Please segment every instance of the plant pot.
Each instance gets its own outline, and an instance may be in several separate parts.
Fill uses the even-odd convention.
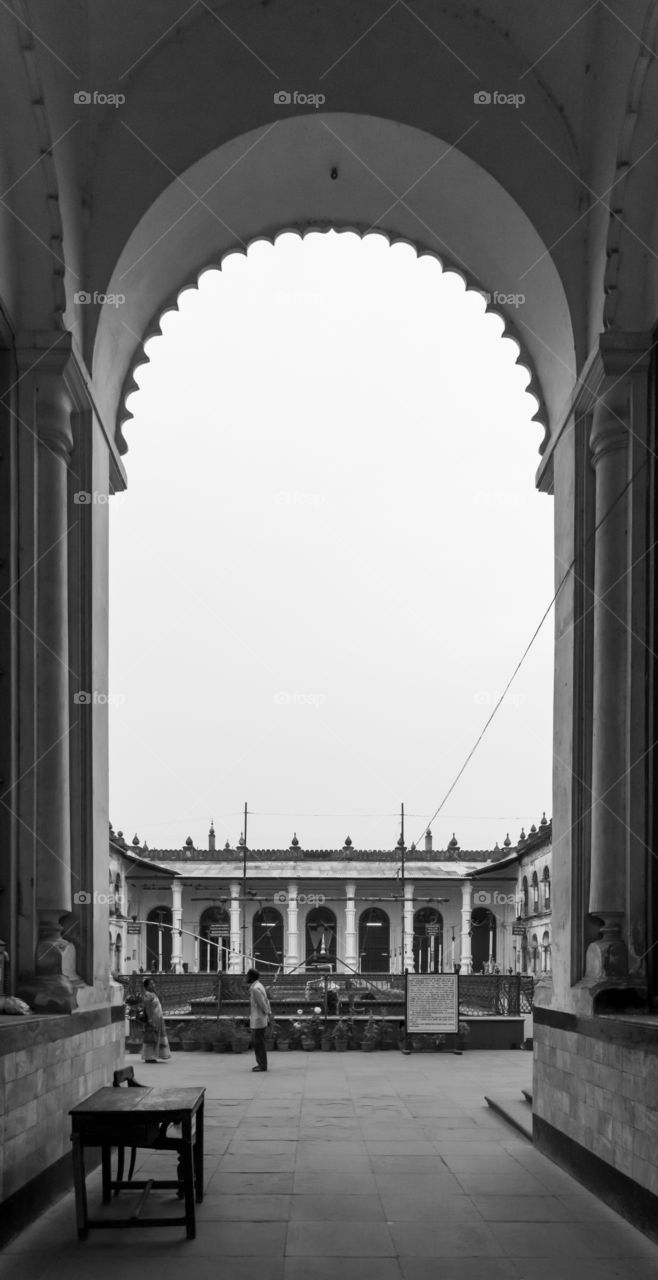
[[[375,1049],[376,1043],[374,1039],[368,1038],[364,1038],[362,1044],[362,1048],[364,1052],[371,1052]]]
[[[327,1036],[323,1036],[321,1040],[321,1050],[325,1052],[330,1052],[334,1047],[333,1041],[331,1035]]]
[[[316,1049],[316,1042],[312,1037],[302,1036],[301,1045],[302,1049],[306,1051],[312,1051]]]
[[[335,1039],[334,1043],[336,1051],[341,1052],[345,1052],[348,1047],[348,1041],[347,1037],[341,1037]]]
[[[286,1052],[290,1050],[291,1046],[290,1041],[279,1038],[277,1042],[276,1047],[277,1051],[282,1051]]]

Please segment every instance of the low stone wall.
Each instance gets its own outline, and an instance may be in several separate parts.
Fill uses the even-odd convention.
[[[64,1156],[71,1156],[69,1109],[97,1089],[111,1082],[114,1069],[123,1062],[125,1030],[123,1007],[108,1008],[67,1015],[47,1015],[18,1019],[4,1019],[0,1029],[0,1090],[4,1099],[4,1114],[0,1122],[0,1202],[4,1202],[24,1189]]]
[[[658,1196],[658,1021],[629,1017],[584,1018],[543,1009],[535,1009],[533,1106],[536,1143],[550,1154],[570,1164],[587,1183],[596,1183],[596,1191],[604,1196],[606,1179],[610,1187],[610,1202],[631,1217],[623,1203],[627,1179],[650,1196]]]

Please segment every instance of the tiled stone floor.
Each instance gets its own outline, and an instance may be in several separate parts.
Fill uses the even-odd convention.
[[[252,1073],[252,1056],[177,1054],[168,1065],[145,1066],[131,1056],[139,1082],[206,1085],[206,1182],[204,1203],[198,1207],[197,1238],[189,1242],[181,1229],[91,1231],[85,1244],[77,1241],[72,1194],[65,1197],[35,1225],[8,1245],[0,1266],[2,1280],[190,1280],[446,1280],[631,1280],[658,1276],[658,1248],[540,1154],[487,1108],[483,1095],[530,1085],[531,1059],[527,1053],[495,1052],[435,1055],[300,1053],[271,1055],[268,1075]],[[142,1168],[170,1168],[175,1156],[145,1154]],[[92,1211],[99,1200],[99,1175],[88,1178]],[[123,1193],[117,1204],[122,1216],[133,1198]],[[154,1214],[170,1193],[153,1193]]]

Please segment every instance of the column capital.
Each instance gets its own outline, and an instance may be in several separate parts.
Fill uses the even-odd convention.
[[[592,465],[596,466],[604,455],[608,453],[627,449],[629,437],[628,412],[629,389],[627,384],[621,382],[614,384],[603,394],[594,407],[590,437],[590,447],[592,455]]]
[[[35,372],[37,432],[39,443],[68,464],[73,447],[73,436],[71,420],[72,410],[72,401],[61,373],[46,369],[39,369]]]

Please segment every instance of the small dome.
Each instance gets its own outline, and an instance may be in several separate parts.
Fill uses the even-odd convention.
[[[510,848],[511,846],[511,842],[510,837],[508,832],[503,843],[505,848]]]
[[[193,840],[192,840],[191,836],[187,836],[185,843],[186,848],[194,848]]]
[[[448,847],[449,850],[458,850],[460,846],[459,845],[454,831],[452,838],[449,842]]]
[[[225,851],[230,851],[231,847],[229,842],[227,838],[224,847]]]
[[[139,838],[137,834],[135,834],[132,841],[132,845],[135,846],[139,846],[140,843]]]
[[[535,824],[532,824],[531,828],[530,829],[530,835],[536,834],[537,832],[537,828]]]
[[[299,841],[295,832],[292,839],[290,849],[299,849]]]
[[[526,841],[527,838],[525,832],[524,828],[522,826],[521,832],[518,839],[518,843],[520,844]]]
[[[352,847],[352,840],[350,836],[349,835],[345,837],[344,848],[348,848],[348,849]]]
[[[403,836],[401,834],[398,840],[397,845],[396,847],[401,850],[404,850],[406,846],[405,845]]]
[[[545,811],[544,810],[540,824],[540,828],[544,827],[548,825],[548,821],[546,817]]]

